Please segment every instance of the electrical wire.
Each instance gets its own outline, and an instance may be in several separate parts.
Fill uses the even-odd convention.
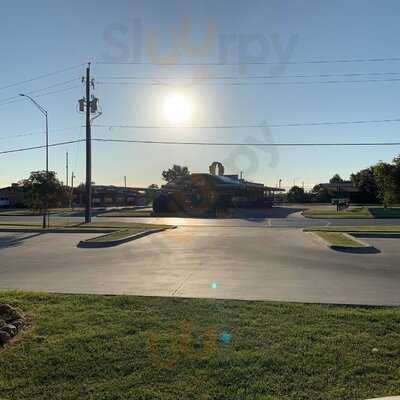
[[[28,151],[33,150],[46,148],[46,145],[37,145],[39,146],[35,146],[22,148],[0,151],[0,155],[5,154]],[[83,142],[87,139],[80,139],[76,140],[73,140],[64,142],[60,142],[47,145],[49,146],[47,147],[54,147],[66,145],[76,143]]]
[[[96,61],[95,64],[100,65],[145,65],[168,66],[216,66],[229,66],[252,65],[290,65],[313,64],[323,64],[358,63],[381,62],[396,62],[400,61],[400,57],[385,57],[381,58],[357,58],[325,60],[321,59],[317,60],[289,61],[285,62],[237,62],[233,63],[229,62],[215,62],[193,63],[184,63],[164,62],[160,63],[148,62],[122,62],[100,61]]]
[[[147,144],[170,145],[208,146],[245,146],[268,147],[310,147],[343,146],[350,146],[354,147],[367,146],[400,146],[400,142],[356,142],[316,143],[263,143],[257,142],[253,143],[235,142],[195,142],[173,141],[138,140],[118,139],[96,138],[92,138],[92,141],[107,143],[130,143]],[[34,150],[46,148],[46,145],[35,146],[15,149],[0,151],[0,155]],[[79,139],[49,144],[48,147],[53,147],[60,146],[82,142],[83,142],[87,139]]]
[[[235,129],[260,128],[267,127],[271,128],[292,127],[334,125],[370,124],[392,123],[396,123],[400,122],[400,118],[393,119],[369,120],[338,121],[327,121],[296,123],[263,124],[254,124],[222,125],[202,125],[192,126],[182,125],[172,126],[150,125],[124,125],[112,124],[108,125],[96,124],[92,126],[94,127],[112,129],[116,128],[127,129],[199,129]]]
[[[319,74],[309,74],[283,75],[279,74],[271,75],[265,75],[227,76],[198,76],[188,77],[174,76],[160,77],[162,76],[155,77],[139,76],[141,77],[127,76],[99,76],[98,79],[123,80],[162,80],[166,79],[185,80],[197,80],[195,79],[203,80],[222,80],[245,79],[268,79],[291,78],[320,78],[343,77],[379,76],[396,76],[400,74],[400,72],[369,72],[367,73],[341,73]]]
[[[54,75],[66,72],[83,66],[86,63],[82,63],[77,65],[72,66],[59,70],[51,72],[46,74],[40,75],[36,77],[21,81],[10,84],[0,87],[0,90],[4,90],[9,88],[18,86],[38,80],[46,78],[50,76],[54,76]]]
[[[76,81],[79,79],[80,81],[80,78],[75,78],[73,79],[72,79],[54,84],[43,88],[37,89],[30,91],[24,93],[28,95],[29,95],[42,92],[43,91],[44,91],[68,84]],[[0,100],[0,106],[3,102],[7,102],[11,100],[16,99],[20,97],[19,95],[16,95],[3,99]]]
[[[254,124],[232,125],[214,125],[192,126],[185,126],[177,125],[179,126],[136,125],[103,125],[93,124],[91,127],[112,129],[116,128],[129,129],[175,129],[179,128],[190,129],[226,129],[249,128],[260,128],[267,127],[271,128],[288,127],[292,127],[334,125],[367,124],[396,123],[400,122],[400,118],[394,119],[370,120],[339,121],[326,121],[316,122],[294,123],[266,124]],[[22,137],[44,134],[44,131],[39,131],[37,132],[32,132],[6,136],[0,137],[0,140],[12,139]],[[57,129],[52,129],[51,132],[58,132],[84,128],[86,126],[82,124],[78,127],[63,128]]]
[[[46,93],[35,96],[35,98],[38,98],[43,97],[68,91],[82,86],[80,85],[75,85],[73,86]],[[0,107],[6,106],[7,105],[16,103],[21,102],[26,100],[22,99],[17,99],[7,102],[0,104]]]
[[[328,146],[400,146],[400,142],[353,142],[345,143],[347,142],[327,143],[263,143],[257,142],[253,143],[235,142],[195,142],[173,141],[139,140],[98,138],[93,138],[92,140],[97,142],[132,143],[150,144],[173,145],[184,145],[207,146],[246,146],[269,147],[305,147]]]
[[[99,85],[124,85],[147,86],[192,86],[196,85],[213,86],[217,85],[228,86],[247,86],[254,85],[258,86],[263,85],[305,85],[328,84],[336,84],[359,83],[368,83],[391,82],[400,82],[400,78],[389,78],[387,79],[378,79],[334,80],[308,81],[269,82],[208,82],[205,78],[205,80],[194,81],[187,84],[181,83],[175,84],[164,82],[118,82],[114,81],[110,82],[106,81],[100,81],[96,83]]]
[[[0,140],[4,140],[17,138],[31,136],[36,135],[40,135],[45,134],[45,131],[39,131],[37,132],[32,132],[19,134],[6,136],[0,137]],[[70,127],[72,128],[68,128],[54,129],[50,130],[49,133],[59,132],[77,129],[81,127]]]

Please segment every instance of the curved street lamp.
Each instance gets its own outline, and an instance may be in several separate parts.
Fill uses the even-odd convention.
[[[33,98],[28,95],[22,93],[18,94],[22,97],[25,97],[31,101],[39,110],[45,117],[45,121],[46,129],[45,127],[46,137],[46,179],[48,179],[48,149],[49,145],[48,138],[48,113],[46,109],[36,102]],[[47,216],[47,227],[48,225],[49,220],[48,211],[48,205],[47,196],[46,194],[45,205],[45,210],[43,216],[43,228],[46,228],[46,214]]]

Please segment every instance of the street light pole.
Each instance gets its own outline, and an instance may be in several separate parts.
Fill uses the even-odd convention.
[[[45,122],[46,144],[46,179],[47,181],[49,176],[48,171],[49,173],[48,164],[49,143],[48,136],[49,138],[48,131],[48,113],[46,109],[45,109],[39,104],[31,97],[25,94],[20,93],[19,96],[25,97],[31,101],[39,110],[45,117]],[[46,229],[46,214],[47,216],[47,227],[48,225],[49,220],[48,209],[48,204],[47,195],[46,193],[45,205],[45,209],[43,215],[43,222],[42,227]]]

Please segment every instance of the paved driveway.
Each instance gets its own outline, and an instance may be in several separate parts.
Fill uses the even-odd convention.
[[[163,217],[138,217],[134,218],[114,217],[94,217],[92,221],[99,221],[104,223],[105,221],[132,222],[164,224],[171,224],[186,227],[227,227],[294,228],[302,228],[312,226],[338,226],[371,225],[400,225],[400,219],[311,219],[303,217],[301,212],[306,207],[298,206],[277,206],[270,209],[258,210],[240,210],[231,218],[185,218]],[[50,218],[50,223],[83,222],[83,216],[73,216],[66,214],[61,215],[52,215]],[[2,216],[0,212],[0,221],[32,221],[41,222],[41,216],[30,217]],[[317,207],[322,208],[319,204]],[[307,207],[314,207],[310,205]]]
[[[315,302],[365,304],[400,304],[400,266],[398,262],[400,255],[398,239],[372,239],[372,243],[383,250],[381,254],[366,254],[360,255],[337,253],[327,249],[313,238],[297,229],[273,229],[218,227],[180,227],[180,228],[146,237],[115,248],[101,249],[78,249],[75,244],[81,239],[93,236],[88,234],[42,234],[31,237],[25,235],[10,241],[11,234],[0,233],[0,288],[9,288],[79,293],[105,293],[166,296],[232,298],[241,299],[264,299]]]

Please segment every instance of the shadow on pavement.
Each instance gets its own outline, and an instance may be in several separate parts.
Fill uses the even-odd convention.
[[[306,208],[301,208],[285,207],[279,206],[281,207],[275,207],[264,209],[238,209],[233,212],[232,218],[243,219],[262,218],[266,219],[275,218],[286,218],[292,214],[298,213],[302,211],[306,210]]]
[[[22,237],[17,235],[13,235],[2,237],[0,237],[0,250],[5,249],[3,248],[17,247],[22,245],[24,241],[41,235],[45,233],[46,232],[41,232],[37,233],[32,233],[31,235],[25,236]]]
[[[350,248],[338,246],[331,246],[331,249],[336,251],[345,253],[350,254],[377,254],[381,253],[381,251],[373,246],[356,248]]]
[[[376,218],[380,219],[387,218],[400,218],[400,208],[387,208],[385,209],[381,207],[368,207],[369,212]]]
[[[362,238],[381,238],[400,239],[400,233],[395,233],[377,232],[373,232],[369,233],[354,233],[351,235],[357,237]]]

